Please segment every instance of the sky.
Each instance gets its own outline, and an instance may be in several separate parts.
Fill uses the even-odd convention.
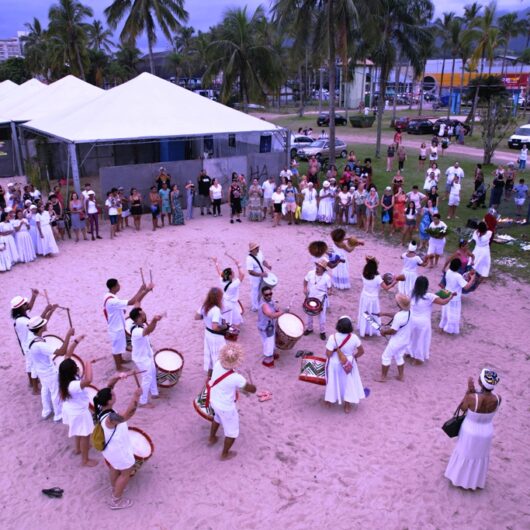
[[[48,8],[56,2],[52,0],[0,0],[0,38],[5,38],[15,36],[17,31],[24,30],[24,23],[33,21],[33,17],[39,18],[42,24],[46,27]],[[190,16],[188,24],[198,30],[206,31],[211,26],[220,22],[225,11],[231,7],[242,7],[246,5],[252,11],[261,4],[268,9],[270,5],[270,0],[185,0],[185,6]],[[440,16],[444,12],[453,11],[458,14],[463,13],[463,5],[470,3],[474,0],[444,0],[443,2],[435,1],[436,11],[436,16]],[[105,21],[103,11],[113,0],[81,0],[84,4],[89,6],[93,9],[95,18]],[[523,11],[528,5],[527,0],[497,0],[498,10]],[[162,35],[157,44],[156,49],[165,49],[168,45]],[[146,38],[140,38],[137,44],[140,49],[146,50]],[[480,3],[487,4],[486,0]]]

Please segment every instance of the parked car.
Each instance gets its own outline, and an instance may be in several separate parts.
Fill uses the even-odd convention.
[[[390,127],[398,128],[402,130],[406,130],[409,122],[413,120],[436,120],[436,116],[401,116],[403,117],[398,117],[390,122]]]
[[[530,124],[526,124],[521,126],[517,128],[514,134],[509,138],[508,143],[509,148],[514,149],[521,149],[523,144],[525,144],[530,148]]]
[[[420,135],[425,134],[434,134],[433,123],[431,120],[425,119],[420,119],[410,120],[408,124],[406,129],[407,133]]]
[[[318,116],[317,121],[317,125],[321,127],[324,126],[326,127],[330,125],[329,124],[330,120],[329,113],[323,113]],[[335,114],[335,125],[347,125],[347,121],[345,117],[345,116],[339,114]]]
[[[312,137],[303,135],[291,135],[291,144],[290,151],[291,159],[298,155],[297,154],[298,150],[307,147],[315,141]]]
[[[318,160],[324,160],[329,158],[330,152],[330,143],[328,138],[315,141],[307,147],[299,149],[297,153],[298,157],[302,159],[308,159],[314,155]],[[339,139],[335,139],[335,157],[347,158],[347,146],[345,142]]]
[[[470,131],[470,126],[467,124],[459,120],[450,118],[440,118],[434,122],[433,127],[434,133],[437,134],[440,128],[441,123],[445,123],[446,126],[452,125],[454,128],[458,124],[464,127],[464,135],[468,135]]]

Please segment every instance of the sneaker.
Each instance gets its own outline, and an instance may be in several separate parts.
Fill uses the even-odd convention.
[[[211,211],[207,211],[208,216],[209,215],[212,215],[212,212]]]
[[[102,239],[102,237],[98,235],[95,237],[98,239]]]
[[[236,219],[236,222],[241,223],[242,222],[241,219]]]
[[[313,331],[312,329],[307,329],[304,331],[304,335],[306,336],[314,332]]]
[[[128,508],[132,506],[134,502],[130,499],[126,498],[121,498],[117,499],[113,497],[110,502],[109,505],[110,509],[114,510],[118,510]]]
[[[230,219],[230,223],[233,224],[234,222],[234,220],[232,219]]]
[[[322,340],[326,340],[326,333],[320,333],[320,339]]]
[[[199,215],[204,216],[205,215],[204,212],[200,212],[202,213]]]

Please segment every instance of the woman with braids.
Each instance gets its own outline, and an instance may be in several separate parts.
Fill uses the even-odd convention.
[[[243,321],[241,316],[242,314],[242,308],[239,301],[239,291],[241,283],[244,278],[244,269],[242,269],[241,264],[238,260],[232,258],[237,268],[237,277],[234,273],[234,271],[231,267],[226,268],[221,271],[217,258],[213,258],[216,269],[221,281],[221,287],[223,290],[223,307],[222,314],[225,321],[232,326],[238,328]]]
[[[94,399],[95,412],[94,416],[95,420],[100,422],[105,438],[105,446],[102,453],[110,468],[110,479],[112,490],[112,494],[109,507],[114,510],[123,509],[132,506],[133,501],[122,496],[130,478],[135,461],[128,429],[127,422],[134,414],[137,408],[142,389],[140,387],[135,390],[129,406],[123,414],[117,413],[113,408],[116,402],[116,396],[113,388],[118,380],[128,376],[125,372],[109,380],[108,387],[99,390]]]
[[[90,439],[94,426],[91,414],[88,407],[90,399],[85,389],[92,381],[92,362],[84,362],[84,375],[80,379],[78,366],[72,358],[67,358],[61,362],[59,369],[59,391],[60,397],[63,403],[62,408],[63,423],[69,426],[69,437],[75,437],[75,454],[81,454],[82,466],[94,467],[98,462],[89,458],[89,451]]]

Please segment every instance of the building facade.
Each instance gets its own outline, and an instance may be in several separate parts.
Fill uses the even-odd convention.
[[[23,31],[18,31],[16,37],[8,38],[4,39],[0,39],[0,62],[12,58],[19,57],[23,57],[23,50],[22,39],[27,33]]]

